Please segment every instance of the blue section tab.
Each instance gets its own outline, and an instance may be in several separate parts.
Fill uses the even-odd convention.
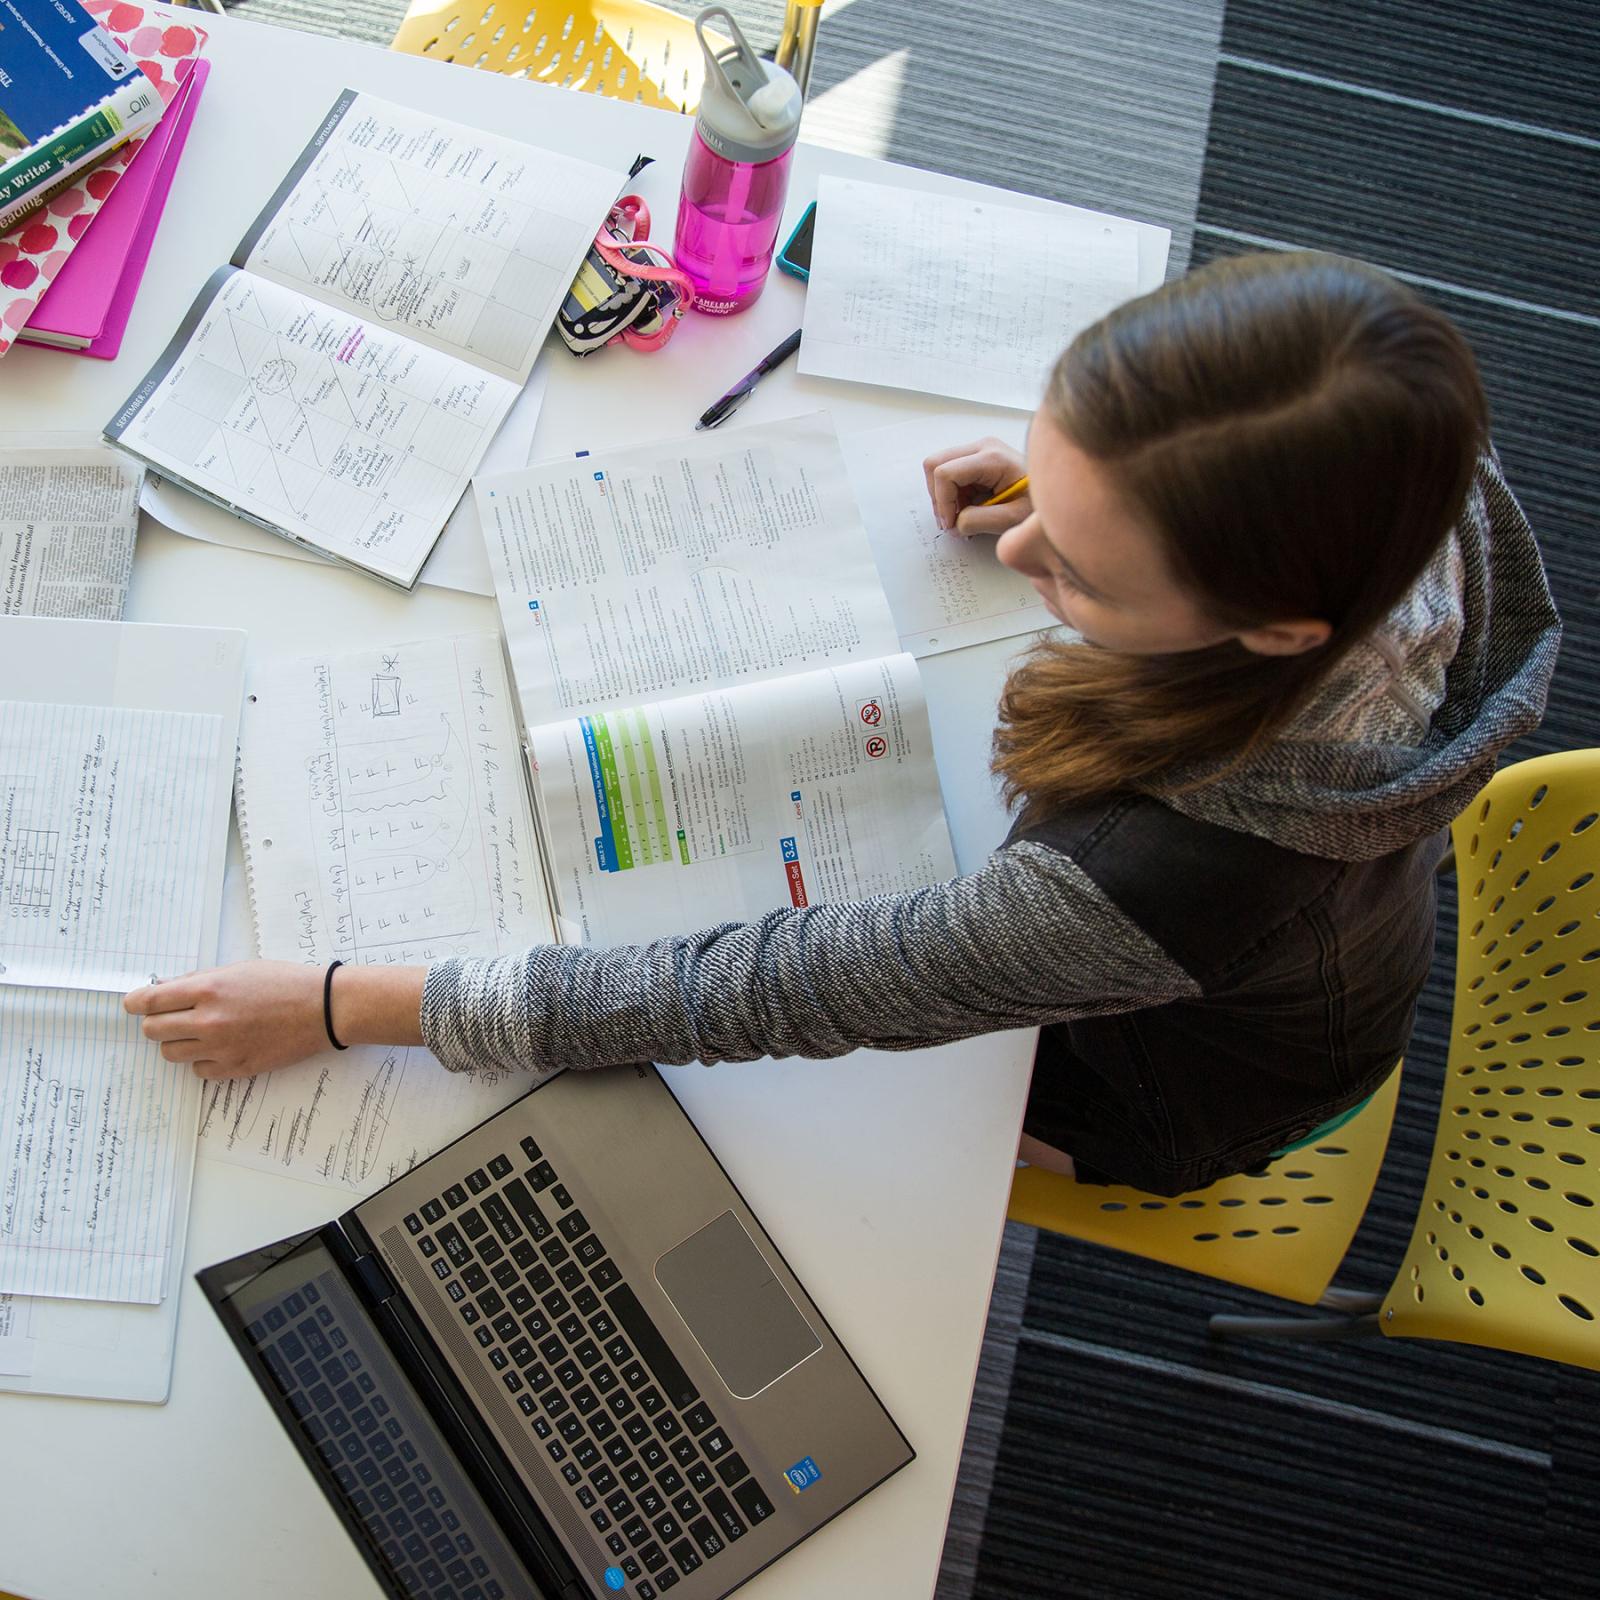
[[[579,718],[579,724],[583,735],[601,833],[595,840],[598,866],[602,872],[615,872],[619,870],[614,831],[592,721],[588,718]]]
[[[801,791],[792,791],[790,797],[792,802],[797,803],[801,801]]]
[[[784,1471],[784,1478],[794,1492],[799,1493],[808,1488],[820,1480],[821,1475],[820,1470],[813,1458],[808,1455]]]
[[[797,840],[793,835],[781,839],[780,844],[783,858],[785,862],[798,862]]]

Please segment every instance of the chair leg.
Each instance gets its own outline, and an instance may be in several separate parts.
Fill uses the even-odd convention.
[[[1213,1337],[1247,1336],[1275,1339],[1324,1342],[1360,1339],[1382,1334],[1376,1312],[1364,1315],[1302,1318],[1213,1315],[1208,1322],[1208,1332]]]
[[[1380,1309],[1385,1298],[1382,1293],[1335,1288],[1330,1287],[1317,1303],[1318,1308],[1336,1311],[1349,1315],[1372,1313]]]

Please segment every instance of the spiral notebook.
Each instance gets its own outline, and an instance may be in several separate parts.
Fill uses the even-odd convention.
[[[557,938],[532,821],[500,641],[494,635],[464,635],[267,662],[252,670],[242,726],[236,802],[260,955],[322,966],[335,959],[354,965],[421,964],[457,956],[493,957]],[[527,1085],[447,1072],[423,1049],[355,1046],[249,1082],[208,1084],[201,1125],[204,1148],[237,1163],[366,1193],[500,1109]]]

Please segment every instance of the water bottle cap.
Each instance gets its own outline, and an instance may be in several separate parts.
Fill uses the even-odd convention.
[[[796,81],[786,70],[756,57],[725,6],[709,6],[696,17],[696,29],[705,58],[705,76],[697,119],[698,133],[712,151],[730,161],[756,163],[771,161],[788,151],[797,137],[803,101]],[[707,38],[703,26],[714,18],[718,30],[732,37],[734,44],[717,50]]]

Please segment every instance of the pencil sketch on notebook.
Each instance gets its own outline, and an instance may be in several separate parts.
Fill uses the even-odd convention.
[[[0,984],[122,991],[194,969],[210,932],[205,925],[206,854],[195,842],[211,839],[220,765],[225,759],[222,718],[209,714],[0,701]]]
[[[270,663],[253,677],[242,729],[238,807],[260,955],[315,964],[420,964],[457,956],[493,957],[557,938],[534,834],[513,705],[497,637],[469,635]],[[204,1146],[236,1163],[369,1191],[403,1172],[526,1090],[526,1083],[447,1071],[422,1048],[351,1048],[251,1081],[208,1085],[201,1115]]]
[[[355,964],[417,963],[459,955],[493,955],[553,936],[520,768],[521,756],[497,640],[489,636],[466,636],[272,664],[254,679],[243,724],[239,807],[262,955],[321,964],[335,958]]]

